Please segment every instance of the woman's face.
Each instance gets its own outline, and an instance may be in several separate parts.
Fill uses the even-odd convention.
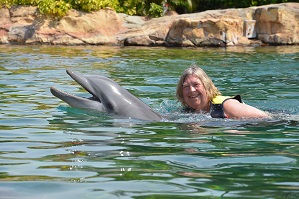
[[[209,101],[207,95],[206,90],[202,82],[196,75],[192,74],[193,75],[188,75],[185,79],[182,86],[183,92],[183,98],[186,104],[197,111],[204,111],[208,112],[210,108],[209,105]]]

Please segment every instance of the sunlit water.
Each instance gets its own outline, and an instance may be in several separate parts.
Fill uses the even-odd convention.
[[[247,48],[207,48],[189,49],[100,47],[92,46],[87,47],[0,46],[0,94],[1,98],[0,127],[0,198],[53,198],[58,199],[73,198],[197,198],[201,196],[209,198],[299,198],[299,99],[299,46]],[[64,72],[68,68],[86,74],[100,74],[113,79],[165,117],[161,122],[148,122],[130,119],[112,115],[95,113],[72,108],[50,94],[49,87],[54,86],[67,92],[82,96],[89,96],[86,92]],[[206,115],[193,115],[180,113],[180,105],[175,102],[175,86],[182,71],[193,63],[199,65],[207,72],[224,95],[232,95],[241,94],[246,103],[267,111],[273,115],[273,119],[261,120],[243,120],[213,119]]]

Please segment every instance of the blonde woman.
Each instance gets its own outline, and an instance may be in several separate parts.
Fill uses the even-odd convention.
[[[270,116],[266,113],[256,108],[243,103],[241,99],[240,95],[233,97],[222,96],[221,93],[206,73],[200,68],[196,66],[192,66],[186,69],[182,74],[177,85],[176,94],[177,97],[185,109],[185,110],[189,112],[200,113],[210,113],[211,117],[218,118],[266,118]]]

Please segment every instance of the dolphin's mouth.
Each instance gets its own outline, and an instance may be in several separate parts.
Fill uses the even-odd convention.
[[[95,94],[92,91],[93,89],[90,85],[87,79],[82,75],[80,73],[74,72],[69,69],[67,69],[66,72],[69,76],[85,89],[87,91],[91,94],[92,94],[94,98],[97,98]]]
[[[91,86],[89,86],[88,80],[82,75],[80,73],[74,72],[68,69],[66,71],[68,75],[80,85],[89,93],[93,96],[89,97],[80,97],[70,93],[65,92],[56,88],[53,85],[50,89],[51,93],[56,97],[68,103],[68,99],[79,100],[88,100],[95,101],[101,103],[101,101],[93,92],[93,90]]]
[[[101,103],[100,99],[95,96],[89,97],[83,97],[77,96],[73,94],[69,93],[66,92],[56,88],[57,87],[52,86],[51,88],[50,86],[50,90],[53,95],[58,98],[64,101],[66,101],[63,99],[68,98],[72,98],[76,99],[76,97],[79,101],[79,99],[84,100],[89,100],[96,101],[100,103]]]

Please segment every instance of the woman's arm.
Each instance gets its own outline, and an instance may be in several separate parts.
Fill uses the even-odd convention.
[[[228,99],[230,100],[226,100],[223,104],[224,112],[228,117],[229,118],[236,118],[234,119],[241,118],[268,118],[271,116],[267,114],[267,113],[249,105],[242,103],[234,99]]]

